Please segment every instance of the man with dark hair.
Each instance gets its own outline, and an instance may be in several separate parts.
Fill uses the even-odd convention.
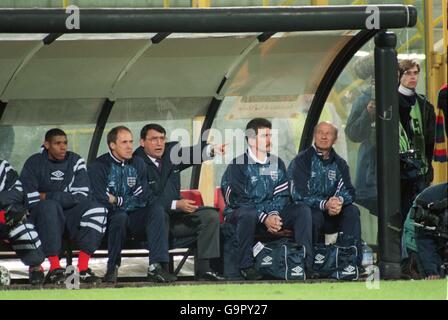
[[[6,239],[10,242],[11,246],[25,265],[29,266],[29,280],[32,285],[39,285],[43,283],[44,279],[44,273],[40,266],[45,258],[42,247],[34,226],[26,217],[27,212],[24,203],[25,203],[22,185],[18,178],[18,174],[7,161],[0,159],[0,240]]]
[[[399,93],[400,137],[400,155],[402,160],[401,177],[401,203],[402,225],[415,197],[419,193],[430,184],[433,179],[433,169],[432,164],[435,134],[435,114],[433,105],[429,102],[425,96],[416,93],[416,89],[420,72],[420,66],[417,61],[405,59],[399,62],[399,73],[400,85],[398,89]]]
[[[183,238],[192,236],[196,238],[197,246],[197,255],[198,261],[195,261],[196,275],[197,279],[215,281],[224,279],[211,269],[210,260],[219,257],[219,216],[217,211],[211,208],[200,208],[196,206],[193,200],[182,199],[180,193],[180,172],[194,164],[195,152],[201,155],[199,158],[201,162],[212,158],[214,154],[223,154],[225,145],[210,146],[203,143],[193,147],[181,148],[179,142],[172,142],[166,143],[166,130],[158,124],[148,124],[141,129],[140,147],[135,150],[134,155],[142,158],[147,166],[149,186],[158,203],[162,204],[168,221],[169,234],[170,238]],[[202,157],[204,148],[208,156]],[[175,155],[175,159],[171,158]]]
[[[342,231],[344,234],[352,236],[361,244],[361,227],[359,210],[353,203],[355,199],[355,190],[351,183],[348,164],[334,151],[333,146],[337,139],[338,129],[329,122],[321,122],[314,128],[314,145],[298,154],[291,162],[287,172],[292,185],[291,190],[293,200],[297,203],[306,203],[300,208],[301,214],[312,215],[313,237],[313,243],[324,243],[324,233],[333,233]]]
[[[142,159],[133,156],[133,137],[131,132],[127,127],[119,126],[110,130],[107,136],[109,152],[96,159],[89,168],[89,173],[92,183],[93,195],[96,200],[108,208],[108,260],[105,281],[115,283],[118,276],[118,269],[121,264],[121,250],[129,232],[132,236],[147,241],[147,248],[149,252],[149,264],[147,276],[148,281],[163,282],[173,282],[177,278],[165,271],[163,265],[169,262],[168,244],[165,235],[164,210],[154,199],[148,188],[146,167]]]
[[[65,280],[65,270],[60,266],[59,257],[62,247],[62,236],[67,229],[70,239],[75,241],[80,249],[78,264],[80,279],[81,283],[94,283],[100,281],[88,266],[90,257],[99,246],[105,231],[107,210],[102,206],[90,200],[90,184],[84,159],[77,154],[67,150],[67,136],[60,128],[50,129],[46,134],[42,152],[32,155],[26,162],[20,176],[30,212],[30,218],[36,226],[39,235],[42,241],[43,250],[50,263],[50,270],[46,277],[48,282],[59,284]]]
[[[233,160],[228,166],[222,178],[221,187],[225,197],[226,207],[224,211],[225,220],[235,226],[238,245],[238,256],[239,266],[242,276],[247,280],[258,280],[263,277],[255,267],[252,250],[256,233],[268,232],[274,234],[278,232],[283,228],[293,229],[295,243],[305,246],[307,252],[311,252],[312,247],[311,238],[311,213],[299,214],[300,204],[290,204],[289,184],[285,165],[281,159],[271,154],[271,123],[267,119],[255,118],[248,123],[246,129],[246,137],[248,145],[247,152]],[[312,262],[312,255],[306,254],[306,270],[311,272]]]

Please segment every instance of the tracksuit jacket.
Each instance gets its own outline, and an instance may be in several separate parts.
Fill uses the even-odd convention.
[[[331,197],[335,196],[343,200],[343,206],[351,204],[355,201],[355,190],[351,182],[348,165],[344,159],[337,155],[333,148],[330,152],[329,159],[324,160],[319,152],[312,146],[298,154],[292,161],[288,169],[288,174],[291,184],[291,195],[295,203],[303,202],[311,208],[317,208],[323,211],[327,200]]]
[[[152,203],[152,199],[149,199],[146,164],[138,156],[126,161],[121,161],[116,158],[109,152],[96,159],[89,167],[89,174],[92,184],[93,195],[95,199],[110,210],[114,211],[119,209],[130,212],[146,206],[147,204]],[[108,193],[117,197],[117,203],[113,205],[109,203]]]
[[[281,159],[273,155],[268,154],[268,160],[265,164],[255,163],[250,157],[246,153],[234,159],[227,168],[222,178],[221,187],[226,203],[226,207],[224,211],[224,216],[227,217],[236,209],[243,207],[255,207],[260,223],[264,223],[265,219],[272,214],[279,214],[289,202],[289,186],[285,164]]]

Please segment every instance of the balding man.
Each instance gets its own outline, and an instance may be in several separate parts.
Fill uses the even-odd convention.
[[[288,174],[291,185],[291,191],[294,202],[306,204],[300,207],[304,214],[312,213],[313,237],[313,243],[319,243],[324,242],[324,233],[342,232],[360,241],[361,237],[360,214],[359,210],[353,203],[355,199],[355,190],[351,182],[348,165],[344,159],[337,155],[333,147],[338,135],[338,130],[331,122],[321,122],[314,128],[314,145],[298,154],[288,167]]]

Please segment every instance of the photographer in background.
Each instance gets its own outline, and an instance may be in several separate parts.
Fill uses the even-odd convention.
[[[433,105],[429,102],[425,96],[416,93],[416,89],[421,68],[418,62],[406,59],[399,62],[399,76],[400,84],[398,89],[399,93],[399,105],[400,125],[399,132],[401,168],[400,170],[401,178],[401,203],[402,225],[416,195],[429,185],[433,178],[433,169],[432,164],[435,134],[435,115]]]
[[[405,222],[403,241],[403,253],[402,268],[403,276],[413,279],[419,279],[424,278],[430,280],[439,279],[448,273],[446,269],[448,262],[448,205],[447,203],[448,183],[443,183],[428,187],[417,196]]]
[[[349,139],[356,143],[361,143],[358,153],[355,178],[356,198],[356,202],[369,210],[370,213],[377,216],[377,197],[376,150],[375,111],[376,107],[375,102],[374,63],[373,57],[371,55],[363,57],[356,61],[353,68],[355,73],[359,78],[368,82],[368,86],[362,90],[361,94],[354,102],[346,125],[345,132]]]

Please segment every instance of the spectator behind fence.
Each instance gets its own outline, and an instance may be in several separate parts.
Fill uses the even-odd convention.
[[[368,82],[368,86],[362,90],[361,94],[353,103],[350,114],[347,121],[345,132],[349,139],[356,143],[360,143],[356,165],[355,183],[356,193],[356,202],[368,209],[371,214],[378,215],[377,208],[377,171],[376,148],[375,112],[376,108],[375,101],[374,64],[373,57],[369,55],[358,60],[354,65],[354,71],[359,78]]]
[[[435,117],[434,108],[424,95],[416,93],[416,89],[421,69],[418,61],[405,59],[399,62],[399,76],[400,84],[398,89],[399,93],[399,114],[400,118],[399,129],[399,141],[400,159],[401,167],[400,171],[401,179],[401,227],[416,195],[429,185],[433,178],[433,169],[432,165],[435,135]]]

